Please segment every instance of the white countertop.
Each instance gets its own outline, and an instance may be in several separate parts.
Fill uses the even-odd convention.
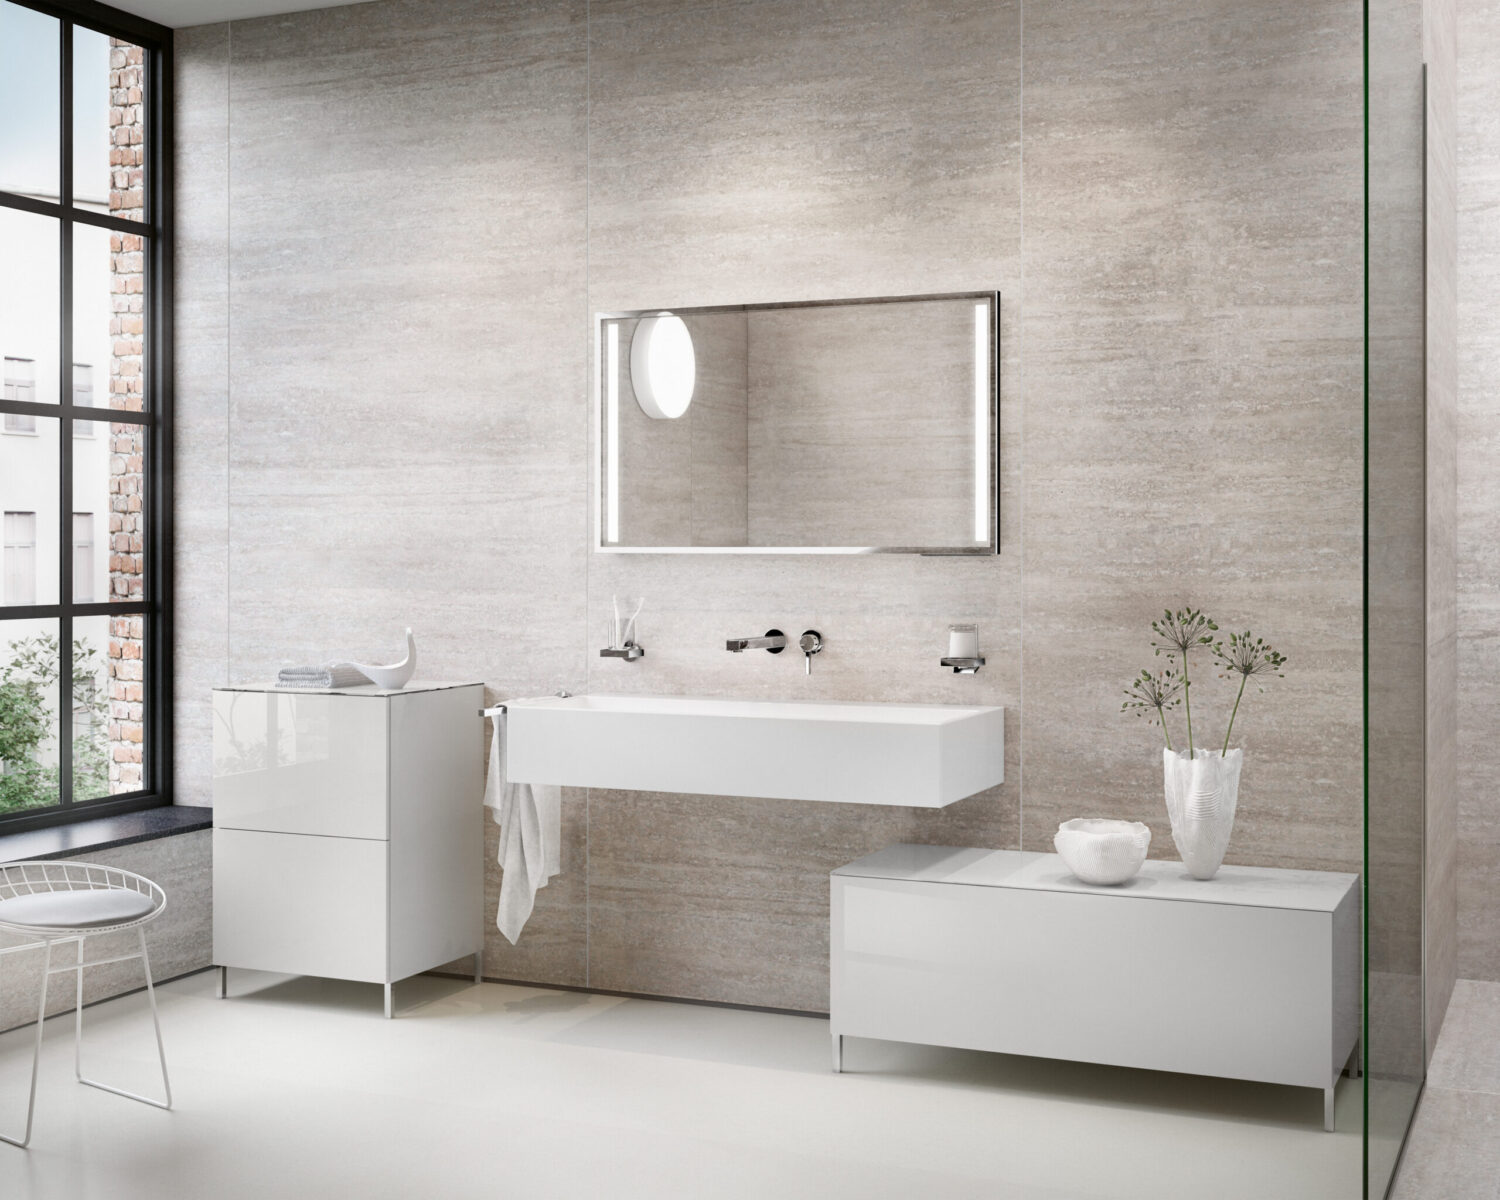
[[[1354,874],[1226,865],[1209,881],[1195,880],[1179,861],[1147,860],[1138,875],[1123,885],[1091,886],[1074,877],[1057,854],[905,844],[896,844],[834,870],[836,876],[928,882],[1259,907],[1333,912],[1360,879]]]

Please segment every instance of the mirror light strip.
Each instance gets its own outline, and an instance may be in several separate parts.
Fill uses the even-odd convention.
[[[990,535],[990,452],[989,419],[990,370],[989,304],[976,304],[974,312],[974,450],[975,481],[974,504],[974,541],[988,542]]]
[[[606,539],[610,544],[619,542],[619,325],[611,323],[607,328],[606,381],[607,410],[606,415]]]

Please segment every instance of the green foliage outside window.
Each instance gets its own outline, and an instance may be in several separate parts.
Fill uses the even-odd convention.
[[[57,636],[48,634],[13,641],[0,672],[0,814],[57,804],[59,795],[59,768],[42,762],[42,745],[56,735],[56,720],[47,698],[56,694],[60,660]],[[100,651],[81,638],[73,642],[72,700],[74,717],[73,794],[79,799],[97,798],[109,793],[108,703],[103,684],[105,663]]]

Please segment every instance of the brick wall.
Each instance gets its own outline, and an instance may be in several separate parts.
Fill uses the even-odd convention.
[[[110,794],[133,791],[143,787],[144,621],[140,616],[111,617],[108,659]],[[135,601],[144,597],[144,433],[140,426],[111,422],[109,541],[110,599]],[[111,353],[108,403],[112,408],[138,412],[144,408],[144,245],[138,235],[111,234]],[[111,126],[110,163],[110,210],[115,216],[144,220],[144,53],[141,48],[114,39],[110,52]]]

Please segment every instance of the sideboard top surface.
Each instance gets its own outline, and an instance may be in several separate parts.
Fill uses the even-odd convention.
[[[218,692],[266,693],[301,695],[330,695],[380,698],[468,687],[483,687],[479,682],[440,682],[410,681],[403,688],[385,689],[369,684],[332,688],[296,687],[285,687],[270,683],[219,686],[212,690]]]
[[[1123,885],[1099,886],[1086,884],[1072,874],[1057,854],[907,844],[896,844],[833,870],[833,876],[950,884],[1325,912],[1332,913],[1359,881],[1355,874],[1226,865],[1209,881],[1195,880],[1179,861],[1147,860],[1138,875]]]

